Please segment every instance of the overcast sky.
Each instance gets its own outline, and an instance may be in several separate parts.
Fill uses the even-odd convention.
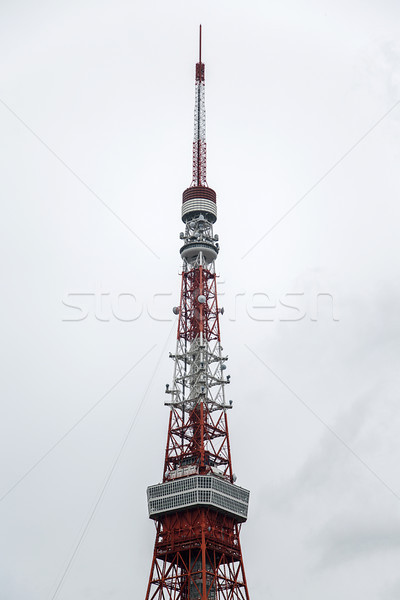
[[[2,0],[0,12],[0,74],[1,170],[2,356],[0,441],[1,481],[0,596],[6,600],[120,600],[144,598],[154,542],[154,524],[147,518],[146,487],[161,480],[168,413],[163,405],[165,384],[171,381],[176,322],[171,308],[179,302],[179,245],[181,192],[190,184],[194,97],[199,22],[203,23],[203,57],[206,64],[208,183],[217,191],[221,250],[217,265],[223,317],[220,324],[232,382],[227,392],[235,407],[229,414],[233,460],[239,484],[251,490],[249,518],[242,530],[242,544],[251,600],[398,600],[400,596],[399,298],[400,5],[393,1],[202,1],[27,2]]]

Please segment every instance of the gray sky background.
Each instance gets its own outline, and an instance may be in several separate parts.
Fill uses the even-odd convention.
[[[110,393],[51,453],[0,502],[0,596],[8,600],[112,600],[144,598],[154,541],[154,527],[147,517],[145,488],[161,479],[168,413],[163,405],[165,383],[171,381],[176,321],[170,309],[179,302],[179,245],[181,192],[190,184],[195,62],[199,22],[204,27],[209,185],[218,192],[220,249],[219,260],[223,345],[230,358],[231,439],[237,482],[251,490],[250,516],[241,536],[251,600],[355,600],[400,599],[399,368],[399,261],[400,7],[396,1],[187,2],[39,2],[3,2],[0,11],[0,92],[2,212],[0,241],[2,270],[2,354],[0,446],[1,497],[110,389]],[[137,419],[108,485],[60,589],[55,593],[135,414]],[[274,224],[344,156],[343,160],[281,221]]]

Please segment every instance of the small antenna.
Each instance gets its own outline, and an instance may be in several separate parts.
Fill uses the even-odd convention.
[[[199,30],[199,63],[201,63],[201,58],[202,40],[202,26],[200,23]]]

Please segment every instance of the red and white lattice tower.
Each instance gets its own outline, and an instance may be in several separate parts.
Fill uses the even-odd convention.
[[[183,192],[182,217],[186,231],[180,235],[183,242],[180,252],[183,262],[180,306],[173,309],[179,315],[176,352],[171,357],[174,362],[173,386],[166,386],[170,411],[169,424],[162,483],[148,487],[147,491],[149,515],[156,525],[156,539],[146,600],[249,600],[239,537],[241,525],[247,518],[249,495],[247,490],[236,485],[232,468],[227,416],[232,403],[225,400],[224,388],[229,382],[229,376],[225,376],[227,356],[223,354],[220,339],[219,314],[224,311],[218,307],[216,283],[215,262],[219,252],[218,237],[212,231],[217,218],[216,192],[207,186],[206,177],[205,107],[204,100],[205,83],[204,65],[201,61],[201,30],[200,26],[200,58],[196,65],[195,102],[195,125],[193,149],[193,178],[191,186]]]

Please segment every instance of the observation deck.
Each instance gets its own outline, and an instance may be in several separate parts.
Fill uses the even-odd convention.
[[[157,519],[164,514],[188,509],[199,506],[206,507],[231,515],[239,522],[245,522],[247,518],[250,492],[245,489],[212,475],[195,475],[151,486],[147,490],[149,517],[153,519]]]

